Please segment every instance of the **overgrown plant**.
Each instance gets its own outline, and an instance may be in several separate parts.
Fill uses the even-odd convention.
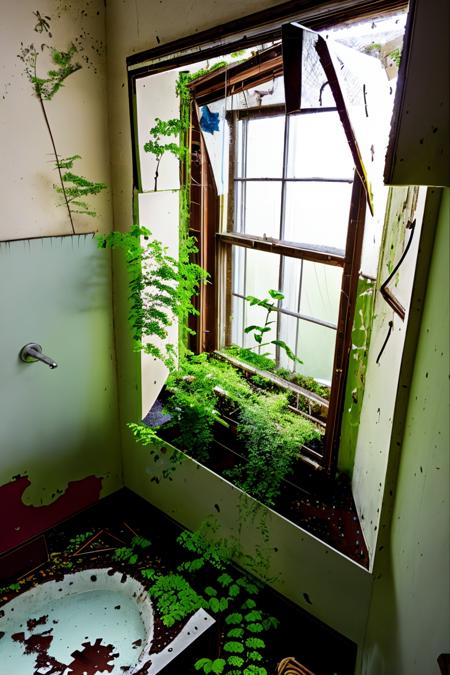
[[[312,423],[302,417],[291,413],[288,409],[287,394],[265,394],[249,402],[241,409],[239,417],[238,436],[246,448],[246,460],[232,469],[226,470],[225,475],[246,492],[271,507],[281,490],[282,481],[292,472],[294,463],[300,455],[302,445],[320,437],[320,433]]]
[[[185,146],[180,142],[171,142],[163,143],[161,139],[174,136],[179,138],[183,128],[182,119],[178,118],[166,120],[162,120],[156,117],[155,124],[150,130],[150,140],[144,144],[144,148],[145,152],[153,154],[156,159],[156,164],[154,178],[154,191],[158,191],[158,186],[159,168],[161,160],[166,153],[170,153],[180,160],[185,157],[187,150]]]
[[[268,297],[260,298],[250,295],[246,296],[245,300],[252,306],[262,307],[266,312],[264,323],[261,325],[253,324],[245,327],[244,332],[247,334],[252,334],[256,344],[252,349],[257,349],[258,355],[261,355],[261,348],[270,345],[274,345],[284,351],[293,364],[292,371],[296,362],[302,364],[303,362],[292,350],[285,341],[278,339],[263,342],[265,335],[271,331],[271,326],[276,322],[271,320],[271,316],[276,310],[276,303],[283,300],[285,296],[282,292],[271,288],[268,292]],[[267,356],[265,353],[263,356]]]
[[[119,249],[124,252],[129,276],[130,305],[129,318],[135,350],[141,350],[160,360],[171,370],[176,369],[176,348],[169,340],[169,329],[175,319],[183,321],[188,315],[198,313],[192,303],[192,299],[201,283],[206,280],[206,274],[201,267],[189,261],[189,252],[194,248],[194,243],[188,239],[183,255],[177,260],[168,254],[167,248],[159,241],[151,237],[151,232],[143,227],[133,226],[129,232],[115,232],[98,236],[98,246],[105,248]]]
[[[62,196],[62,204],[66,207],[72,233],[75,234],[74,214],[82,214],[96,218],[96,213],[86,201],[86,197],[96,195],[107,187],[104,183],[93,182],[77,174],[72,171],[74,162],[82,158],[78,154],[67,157],[61,157],[58,153],[54,134],[47,114],[46,103],[51,101],[56,94],[63,86],[67,79],[83,66],[76,60],[77,48],[71,43],[66,51],[59,50],[50,45],[43,43],[38,48],[32,43],[25,47],[22,42],[18,57],[23,62],[26,75],[31,84],[33,92],[39,102],[49,136],[54,157],[54,166],[58,173],[59,185],[53,186],[58,195]],[[46,33],[51,39],[50,24],[51,18],[47,16],[42,16],[38,10],[34,14],[37,21],[34,30],[40,34]],[[38,74],[38,60],[43,53],[49,53],[52,66],[44,76]]]
[[[215,580],[207,583],[200,594],[203,599],[203,606],[214,615],[218,624],[218,633],[221,637],[217,653],[214,658],[204,657],[197,660],[193,666],[198,672],[231,675],[268,675],[264,664],[265,634],[278,626],[278,620],[264,612],[258,605],[257,597],[262,586],[244,574],[238,574],[229,564],[232,552],[228,543],[220,540],[211,541],[209,529],[212,524],[207,521],[196,533],[184,532],[176,540],[187,550],[195,556],[192,560],[183,562],[178,568],[185,574],[190,572],[193,579],[208,564],[217,569]]]
[[[281,489],[282,481],[292,470],[295,461],[300,455],[302,446],[314,439],[320,438],[321,433],[310,421],[289,411],[287,395],[256,390],[237,369],[228,363],[202,355],[185,359],[179,370],[171,374],[167,383],[168,396],[166,409],[172,418],[165,428],[175,427],[178,433],[173,443],[199,461],[208,462],[214,437],[214,424],[226,424],[219,409],[225,407],[234,411],[237,422],[237,434],[247,458],[225,474],[239,487],[267,505],[272,506]]]

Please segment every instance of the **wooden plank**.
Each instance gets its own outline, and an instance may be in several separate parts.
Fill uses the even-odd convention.
[[[236,233],[217,233],[216,236],[221,243],[264,251],[325,264],[343,267],[345,260],[344,253],[336,249],[328,249],[324,247],[308,248],[303,245],[299,245],[288,242],[281,242],[277,240]]]
[[[364,228],[366,206],[364,186],[356,170],[352,196],[346,247],[346,259],[343,271],[343,275],[336,342],[330,402],[325,439],[327,473],[333,474],[337,461],[337,454],[339,439],[342,407],[344,399],[346,376],[351,345],[351,339],[358,281],[358,272],[360,267]]]

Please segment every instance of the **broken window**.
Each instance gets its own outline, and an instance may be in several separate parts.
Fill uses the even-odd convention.
[[[329,401],[310,396],[294,383],[284,383],[306,400],[318,424],[326,427],[324,448],[311,452],[312,459],[331,471],[335,460],[358,277],[360,271],[367,204],[373,210],[372,179],[384,154],[379,142],[388,126],[389,105],[382,116],[379,112],[388,87],[382,81],[380,63],[345,46],[331,47],[325,38],[296,24],[287,24],[277,28],[264,44],[226,58],[228,64],[209,70],[218,58],[218,47],[211,46],[211,60],[192,63],[194,55],[181,52],[173,57],[177,69],[168,72],[174,84],[179,71],[204,71],[191,79],[190,170],[190,233],[196,237],[199,245],[198,261],[209,272],[212,283],[202,289],[198,303],[199,315],[190,347],[195,351],[213,351],[236,345],[269,356],[278,368],[309,377],[330,389]],[[250,326],[262,326],[267,319],[265,306],[247,298],[276,298],[260,344]],[[148,73],[149,66],[136,66],[131,82],[139,82],[140,70]],[[158,57],[150,67],[161,77],[164,67]],[[162,182],[160,189],[177,188]]]

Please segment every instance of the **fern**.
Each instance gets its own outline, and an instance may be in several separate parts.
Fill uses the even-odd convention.
[[[98,246],[104,248],[120,249],[124,252],[128,268],[130,301],[129,318],[135,349],[144,351],[164,363],[169,370],[174,370],[176,366],[175,346],[168,341],[169,329],[175,320],[198,313],[192,303],[193,296],[197,294],[200,284],[206,280],[206,274],[202,268],[185,258],[177,260],[168,254],[167,249],[160,241],[151,238],[151,232],[143,227],[133,226],[128,233],[115,232],[98,236]],[[195,245],[190,241],[188,245],[188,250]]]
[[[144,151],[153,154],[156,159],[156,165],[154,179],[154,190],[157,191],[158,187],[159,168],[162,157],[167,153],[170,153],[180,160],[185,157],[187,150],[185,146],[180,143],[171,142],[167,143],[162,143],[162,137],[178,136],[182,133],[183,127],[181,118],[162,121],[159,117],[155,119],[156,124],[150,130],[150,140],[144,144]]]
[[[61,160],[57,151],[55,139],[46,109],[46,103],[51,101],[55,95],[63,86],[66,80],[81,68],[81,64],[76,60],[77,48],[73,43],[64,51],[43,43],[38,50],[32,42],[29,46],[22,45],[17,57],[23,62],[26,76],[31,84],[33,93],[39,101],[41,109],[51,142],[55,166],[58,173],[59,185],[53,187],[63,198],[62,204],[66,206],[72,232],[75,235],[74,214],[81,214],[96,218],[96,213],[85,199],[88,196],[95,196],[107,187],[104,183],[91,181],[70,171],[75,160],[80,159],[78,154]],[[47,33],[49,38],[53,36],[50,30],[50,17],[41,15],[38,10],[33,13],[37,21],[34,28],[37,33]],[[49,50],[52,64],[46,75],[38,75],[38,63],[40,54]]]
[[[166,627],[170,627],[187,616],[191,614],[200,608],[205,606],[205,602],[201,596],[197,594],[187,581],[181,576],[177,574],[161,575],[149,590],[149,594],[156,602],[157,607],[161,615],[162,622]]]

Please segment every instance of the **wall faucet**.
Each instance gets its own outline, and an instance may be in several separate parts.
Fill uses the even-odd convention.
[[[37,360],[42,362],[49,366],[52,369],[56,368],[57,364],[54,360],[47,356],[42,353],[42,348],[39,344],[35,343],[27,343],[21,350],[19,356],[21,360],[27,363],[35,362]]]

